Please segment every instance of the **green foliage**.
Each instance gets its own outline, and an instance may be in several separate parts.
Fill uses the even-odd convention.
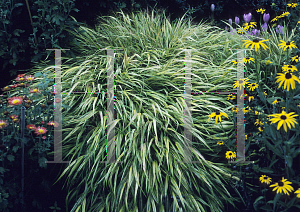
[[[0,51],[0,58],[6,62],[3,65],[3,70],[9,63],[14,65],[30,60],[33,62],[37,62],[47,55],[48,55],[52,52],[45,49],[65,48],[72,39],[72,37],[67,35],[66,29],[72,30],[78,27],[80,25],[70,19],[69,14],[72,10],[78,12],[79,10],[73,7],[75,0],[66,1],[62,0],[55,0],[43,1],[39,0],[35,1],[29,1],[29,12],[24,2],[20,0],[16,1],[8,0],[0,0],[0,44],[1,42]],[[33,22],[32,27],[28,27],[32,24],[29,22],[21,29],[15,28],[15,22],[19,19],[25,19],[20,14],[29,16]],[[32,58],[25,57],[21,58],[20,53],[26,51],[26,55],[32,56]],[[72,50],[65,53],[68,55],[74,57]],[[33,32],[28,36],[24,34],[25,30]]]

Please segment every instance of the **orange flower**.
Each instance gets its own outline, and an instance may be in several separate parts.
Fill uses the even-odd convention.
[[[47,123],[47,125],[54,126],[54,127],[58,127],[59,125],[55,120],[55,124],[53,121],[51,121]]]
[[[0,129],[2,129],[8,126],[8,123],[4,120],[0,120]]]
[[[35,132],[37,135],[44,134],[49,130],[45,129],[47,128],[41,127],[40,126],[36,128],[35,131]]]
[[[36,130],[36,129],[35,125],[32,124],[25,126],[29,129]]]
[[[18,74],[20,75],[16,76],[20,78],[25,76],[25,74]]]
[[[9,97],[11,98],[7,98],[9,105],[17,105],[22,104],[23,98],[24,97]]]

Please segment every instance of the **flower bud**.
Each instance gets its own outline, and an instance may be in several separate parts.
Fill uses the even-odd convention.
[[[41,108],[46,108],[46,106],[47,105],[43,104],[42,103]]]
[[[213,13],[215,9],[215,5],[213,3],[211,6],[211,10]]]

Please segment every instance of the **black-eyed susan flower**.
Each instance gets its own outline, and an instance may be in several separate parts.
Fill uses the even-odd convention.
[[[261,183],[266,183],[268,186],[270,184],[272,180],[271,179],[271,178],[265,175],[261,175],[260,180]]]
[[[284,65],[282,68],[282,69],[284,73],[288,72],[292,72],[297,71],[297,70],[296,66],[290,65]]]
[[[282,99],[277,99],[275,100],[274,100],[272,104],[274,105],[278,104],[281,100]]]
[[[288,92],[290,88],[290,85],[292,89],[295,89],[295,81],[297,81],[300,85],[300,81],[296,76],[291,73],[279,73],[276,75],[280,75],[276,77],[277,79],[276,83],[280,82],[279,86],[278,87],[279,89],[284,82],[284,89],[288,88],[287,89]]]
[[[210,119],[211,118],[212,118],[216,116],[215,120],[217,125],[218,119],[221,123],[221,116],[225,116],[226,117],[229,119],[226,113],[224,113],[217,111],[219,112],[215,112],[210,115],[209,116],[208,122]]]
[[[300,188],[294,192],[294,193],[298,195],[296,197],[300,199]]]
[[[247,78],[243,79],[240,79],[238,82],[237,80],[235,84],[233,84],[234,86],[234,88],[239,87],[241,88],[239,89],[243,88],[241,87],[242,85],[245,89],[245,84],[248,84],[247,80],[250,80]]]
[[[254,58],[252,58],[246,57],[248,58],[244,58],[244,62],[246,65],[248,61],[249,65],[251,60],[252,61],[255,62]]]
[[[247,41],[242,45],[245,45],[245,49],[246,48],[250,45],[251,45],[251,49],[252,49],[254,45],[255,48],[255,51],[260,48],[260,44],[264,49],[265,50],[269,48],[262,42],[268,41],[269,40],[264,40],[260,41],[257,39],[252,40],[254,41],[248,40],[241,40],[243,41]]]
[[[236,153],[231,151],[227,151],[226,153],[226,157],[227,159],[231,159],[236,158]]]
[[[284,177],[281,178],[283,179],[278,182],[272,185],[270,185],[270,187],[274,187],[275,188],[271,191],[276,191],[277,189],[277,193],[281,193],[282,191],[286,194],[289,195],[289,192],[294,191],[294,188],[291,186],[289,185],[293,183],[290,182],[286,180],[288,179],[284,179]]]
[[[254,91],[255,88],[258,88],[258,84],[256,82],[254,83],[248,83],[248,89],[251,89],[249,90]]]
[[[285,48],[283,49],[285,52],[286,48],[290,48],[292,51],[292,48],[297,48],[297,47],[294,43],[294,41],[288,42],[286,42],[282,40],[279,41],[283,42],[277,46],[281,46],[278,48]]]
[[[267,116],[271,116],[275,117],[271,119],[270,118],[271,124],[275,123],[279,121],[277,128],[278,131],[283,124],[285,132],[287,132],[287,125],[291,128],[290,122],[292,124],[295,129],[295,127],[294,123],[298,124],[297,123],[296,120],[293,118],[299,115],[292,115],[296,112],[292,112],[288,114],[284,111],[283,110],[281,114],[277,114],[269,115]]]
[[[225,144],[221,141],[218,141],[217,144],[219,145],[223,145]]]

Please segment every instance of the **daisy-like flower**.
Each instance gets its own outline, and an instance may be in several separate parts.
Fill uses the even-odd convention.
[[[226,157],[227,159],[231,159],[236,158],[236,153],[231,151],[227,151],[226,153]]]
[[[219,112],[215,112],[210,115],[209,116],[208,122],[211,118],[212,118],[216,116],[215,120],[217,125],[218,119],[221,123],[221,117],[222,115],[228,118],[229,119],[226,113],[224,113],[217,111]]]
[[[44,134],[49,130],[45,129],[47,128],[41,127],[40,126],[36,128],[35,131],[35,132],[37,135]]]
[[[221,141],[218,141],[217,144],[219,145],[223,145],[225,144]]]
[[[31,124],[26,126],[28,129],[35,130],[36,129],[35,125]]]
[[[11,98],[7,98],[9,105],[17,105],[22,104],[23,98],[21,97],[9,97]]]
[[[284,73],[288,72],[292,72],[297,71],[297,70],[296,66],[290,65],[284,65],[282,68],[282,69]]]
[[[9,115],[9,116],[13,121],[13,119],[17,119],[18,117],[18,115]]]
[[[276,83],[280,82],[279,86],[277,87],[280,88],[284,81],[284,89],[288,88],[287,89],[288,92],[290,88],[290,85],[293,90],[295,89],[295,81],[297,81],[300,85],[300,81],[296,76],[291,73],[287,73],[283,74],[284,73],[278,73],[276,79],[277,77],[277,79]]]
[[[296,197],[300,199],[300,188],[298,189],[293,193],[297,194],[297,196]]]
[[[287,124],[291,129],[291,125],[289,124],[292,124],[294,128],[296,128],[295,127],[294,123],[298,124],[297,123],[294,118],[295,117],[299,115],[292,115],[296,112],[292,112],[288,114],[284,111],[283,110],[281,114],[277,114],[269,115],[267,116],[271,116],[275,117],[271,119],[270,118],[271,124],[275,123],[279,121],[277,128],[278,131],[283,124],[285,132],[287,132]]]
[[[281,193],[282,191],[286,194],[289,195],[289,192],[294,191],[294,188],[288,184],[293,184],[290,182],[286,180],[288,179],[284,179],[284,177],[281,178],[283,179],[279,181],[279,182],[272,185],[270,185],[270,187],[274,187],[275,188],[271,191],[276,191],[277,189],[277,193]]]
[[[259,87],[259,86],[256,82],[254,83],[248,83],[248,89],[251,89],[249,90],[254,91],[254,89]]]
[[[38,88],[34,88],[36,89],[32,89],[28,92],[31,93],[41,93]]]
[[[286,42],[282,40],[279,41],[283,42],[277,46],[281,46],[278,48],[285,48],[283,49],[285,52],[286,48],[290,48],[292,51],[292,48],[297,48],[297,47],[294,43],[294,41],[290,42]]]
[[[33,81],[35,78],[31,75],[28,76],[24,78],[28,81]]]
[[[281,114],[267,115],[270,116],[274,116],[275,118],[270,119],[271,123],[272,124],[273,124],[279,121],[277,128],[278,131],[282,125],[283,125],[285,132],[287,132],[287,128],[286,125],[288,125],[290,129],[291,127],[291,123],[295,129],[295,125],[294,123],[298,124],[294,118],[295,117],[299,115],[292,115],[296,112],[292,112],[288,114],[284,111],[283,110]]]
[[[261,183],[266,183],[268,186],[270,184],[272,180],[271,179],[271,178],[265,175],[261,175],[260,180]]]
[[[250,80],[248,78],[244,79],[240,79],[238,82],[237,80],[235,84],[233,84],[234,86],[234,88],[239,87],[241,88],[239,89],[243,88],[241,86],[245,87],[245,84],[248,84],[247,80]]]
[[[60,125],[55,121],[55,124],[53,121],[51,121],[47,123],[47,125],[57,127]]]
[[[247,41],[242,45],[246,45],[245,48],[246,48],[250,45],[251,45],[251,49],[252,49],[254,45],[255,48],[255,51],[260,48],[260,44],[264,49],[265,50],[269,48],[262,42],[267,41],[269,40],[264,40],[260,41],[257,39],[252,40],[254,41],[248,40],[241,40],[243,41]]]
[[[2,129],[8,126],[9,124],[4,120],[0,120],[0,129]]]

